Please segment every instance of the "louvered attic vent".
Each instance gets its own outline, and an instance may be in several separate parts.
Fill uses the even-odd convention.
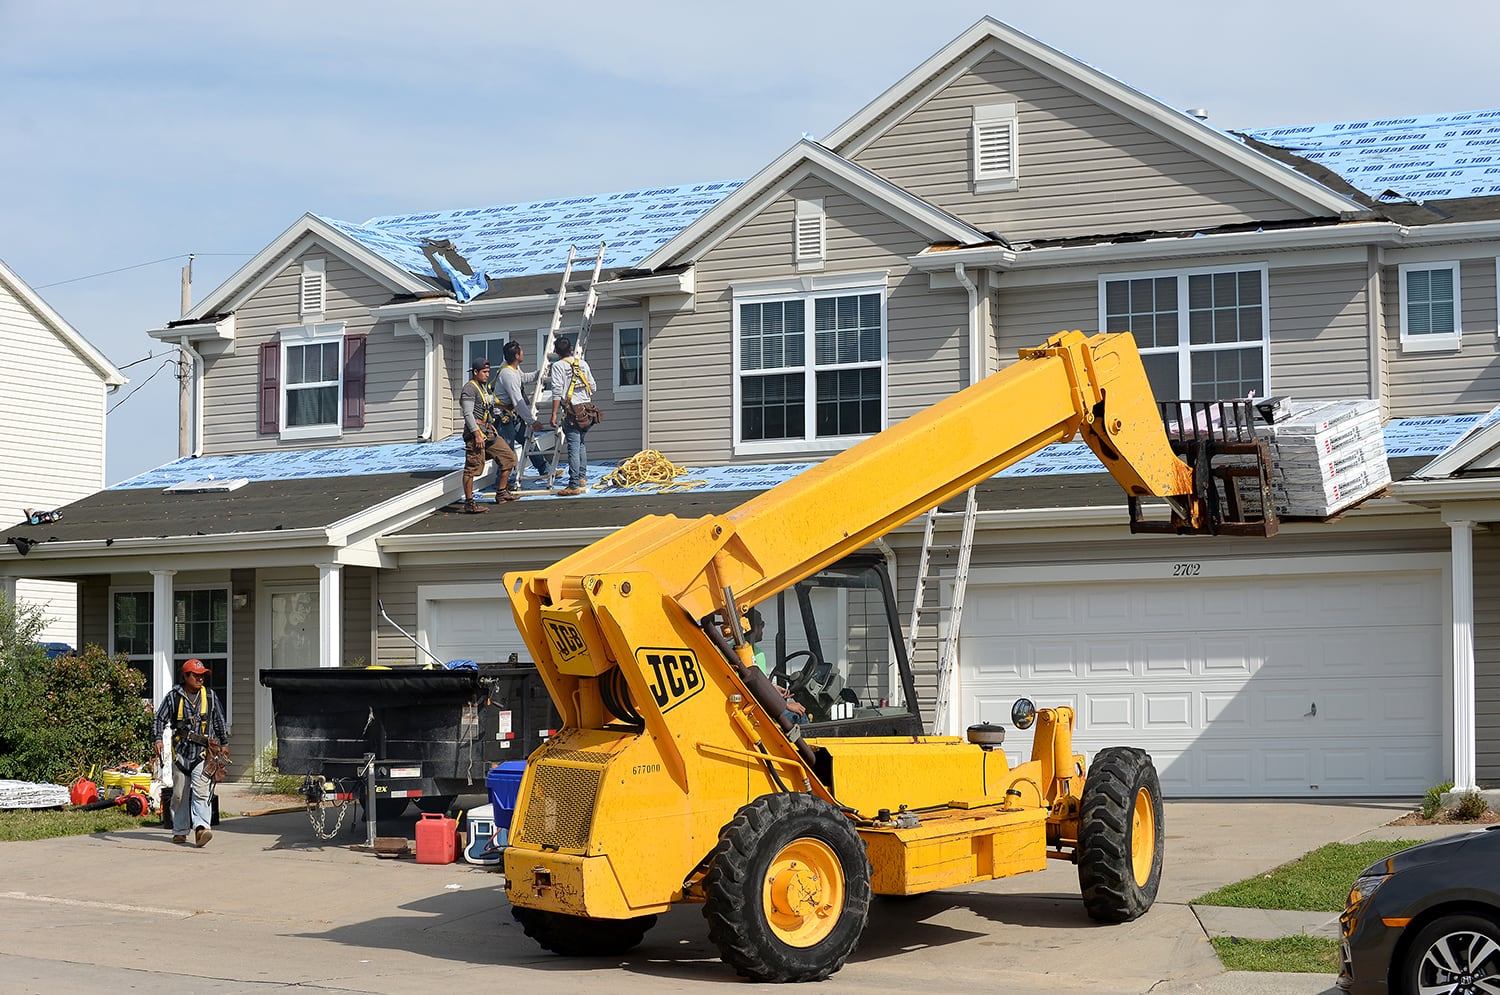
[[[975,191],[1014,189],[1018,177],[1017,160],[1018,129],[1015,104],[975,106],[973,110],[972,141],[973,160],[972,168]]]
[[[825,258],[826,250],[826,219],[821,200],[797,201],[794,226],[795,260],[801,267],[810,265],[820,268]]]

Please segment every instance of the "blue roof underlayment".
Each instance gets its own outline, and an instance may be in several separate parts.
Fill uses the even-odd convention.
[[[1264,144],[1284,149],[1334,171],[1355,188],[1379,201],[1422,201],[1500,195],[1500,109],[1419,116],[1410,116],[1246,130],[1242,133]]]
[[[609,269],[634,267],[739,187],[743,180],[681,185],[468,209],[378,217],[358,224],[327,218],[321,219],[388,261],[416,275],[451,280],[461,302],[485,292],[489,280],[563,272],[569,247],[575,245],[591,264],[601,240],[606,246],[603,267]],[[471,279],[439,262],[439,273],[422,250],[424,240],[451,241],[475,274]]]
[[[330,478],[389,473],[459,472],[464,456],[462,440],[456,437],[441,442],[312,450],[302,450],[180,459],[110,486],[110,490],[159,488],[195,481],[244,479],[254,482],[306,478]],[[1500,417],[1500,405],[1488,413],[1393,420],[1383,428],[1388,457],[1438,456],[1472,430]],[[676,488],[712,491],[761,491],[773,487],[816,465],[805,463],[746,464],[693,468],[674,482]],[[1084,443],[1056,443],[996,475],[1002,477],[1104,472],[1103,466]],[[615,467],[613,463],[591,463],[586,477],[599,481]],[[624,491],[607,488],[589,490],[584,497],[607,497]],[[529,489],[542,486],[529,469],[522,485]]]

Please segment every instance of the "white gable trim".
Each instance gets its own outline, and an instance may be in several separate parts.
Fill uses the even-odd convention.
[[[816,177],[850,195],[884,209],[887,214],[929,238],[971,245],[993,241],[990,237],[939,210],[923,200],[835,154],[818,143],[802,140],[639,264],[641,269],[649,270],[673,263],[690,263],[701,257],[753,216],[805,178]]]
[[[128,382],[121,372],[0,259],[0,281],[46,325],[98,372],[104,383],[109,386],[118,387]]]
[[[208,295],[184,317],[199,322],[205,317],[236,309],[278,275],[283,267],[277,263],[284,258],[293,259],[314,245],[319,245],[368,276],[396,291],[418,295],[442,293],[438,288],[373,253],[356,241],[314,215],[306,214]]]
[[[1295,170],[1249,149],[1228,135],[990,17],[985,17],[870,103],[823,139],[823,144],[851,159],[883,134],[889,127],[992,53],[999,53],[1044,77],[1070,87],[1137,124],[1299,208],[1315,215],[1352,215],[1365,213],[1363,208]],[[883,117],[888,119],[882,128],[873,128]]]

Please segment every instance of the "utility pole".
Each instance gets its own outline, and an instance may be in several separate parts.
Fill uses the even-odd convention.
[[[178,360],[179,404],[178,419],[179,457],[191,455],[194,447],[193,429],[195,414],[193,406],[196,399],[193,390],[193,377],[202,373],[192,368],[192,358],[185,348],[180,347]],[[194,255],[188,253],[187,262],[181,269],[181,317],[186,317],[191,308],[192,288],[192,266]]]
[[[181,269],[181,317],[186,317],[191,307],[192,287],[192,267],[194,254],[188,254],[187,262]]]

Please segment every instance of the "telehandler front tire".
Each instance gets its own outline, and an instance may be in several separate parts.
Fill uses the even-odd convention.
[[[754,981],[782,983],[824,980],[841,968],[857,945],[867,922],[871,897],[871,868],[863,842],[848,818],[834,806],[809,794],[789,793],[763,796],[740,809],[732,822],[722,829],[705,883],[706,899],[704,910],[710,937],[726,963],[741,975]]]
[[[599,919],[513,906],[512,915],[521,925],[525,934],[549,952],[568,957],[617,956],[628,952],[638,946],[646,933],[656,923],[656,915],[649,915],[621,920]]]
[[[1158,891],[1164,860],[1164,817],[1159,778],[1149,755],[1140,749],[1113,747],[1100,750],[1087,770],[1081,803],[1078,862],[1078,873],[1085,908],[1091,919],[1118,924],[1136,919],[1151,907]]]

